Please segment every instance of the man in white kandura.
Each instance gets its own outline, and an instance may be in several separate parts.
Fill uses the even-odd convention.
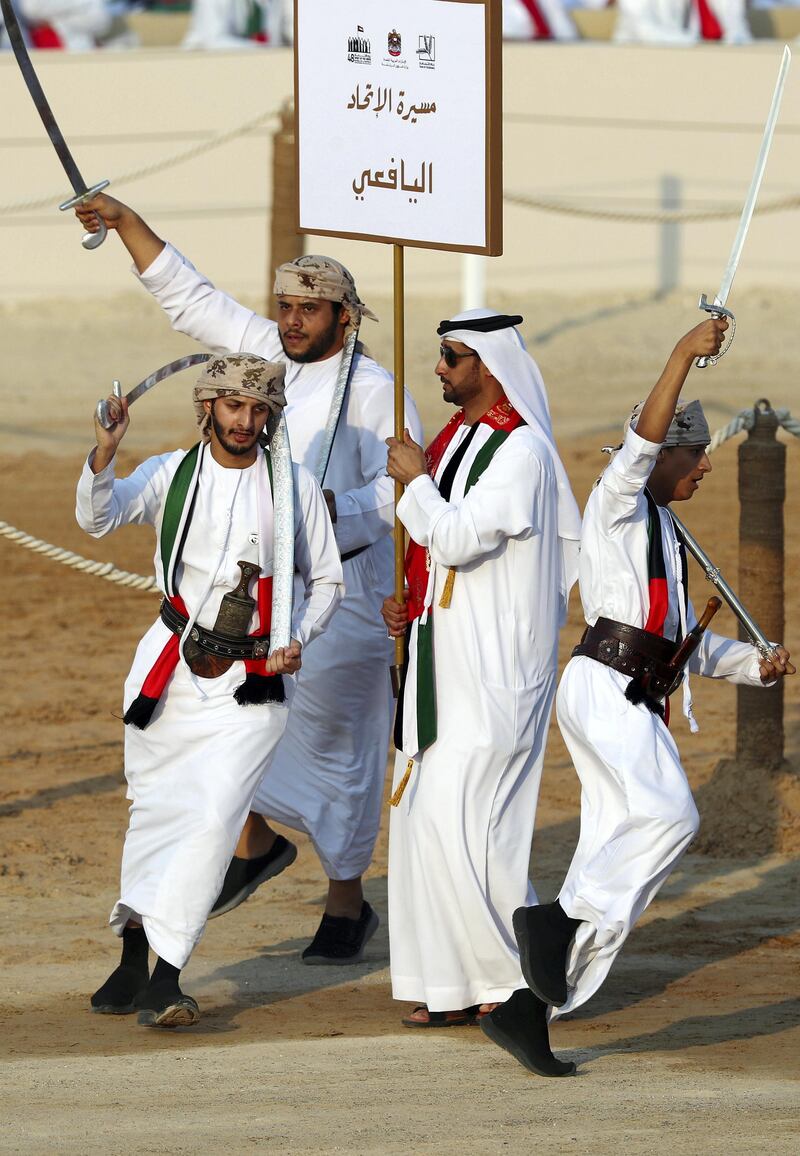
[[[97,441],[78,483],[76,516],[83,529],[98,538],[126,524],[153,524],[157,534],[156,577],[164,598],[158,618],[140,642],[125,687],[125,768],[132,805],[122,860],[121,893],[109,922],[123,941],[121,964],[91,999],[93,1010],[117,1015],[138,1010],[140,1023],[169,1027],[196,1022],[199,1014],[195,1001],[180,990],[179,977],[203,931],[256,789],[283,732],[289,712],[282,675],[295,673],[301,666],[301,651],[324,629],[342,595],[341,567],[324,499],[314,478],[286,458],[283,475],[258,443],[268,417],[283,407],[284,366],[248,355],[211,358],[193,395],[203,440],[188,453],[181,450],[148,459],[128,478],[115,479],[114,457],[129,424],[126,401],[111,397],[107,403],[114,426],[108,431],[95,419]],[[303,594],[294,607],[291,644],[269,651],[273,564],[288,556],[289,594],[292,568],[299,573]],[[282,503],[277,484],[282,475],[294,489]],[[159,956],[151,977],[148,971],[148,946]],[[256,579],[255,600],[250,594],[251,579]]]
[[[385,440],[395,427],[392,377],[352,342],[362,317],[375,317],[359,299],[351,274],[331,257],[305,256],[276,270],[275,290],[279,308],[278,324],[255,314],[216,288],[170,245],[158,238],[137,213],[103,194],[78,212],[88,230],[96,228],[93,209],[116,231],[131,254],[141,280],[171,318],[173,326],[214,349],[251,351],[286,364],[286,417],[294,459],[315,474],[325,490],[344,569],[346,595],[330,627],[304,663],[285,735],[255,800],[214,914],[231,910],[264,881],[291,864],[296,847],[267,826],[264,815],[310,835],[329,880],[326,910],[314,939],[301,955],[307,964],[347,964],[361,960],[365,944],[378,926],[378,915],[364,899],[361,878],[370,863],[379,826],[392,708],[389,668],[393,654],[380,619],[381,602],[393,587],[393,543],[394,486],[386,471]],[[416,408],[406,394],[406,423],[421,438]],[[338,385],[349,375],[349,379],[343,399]]]
[[[700,820],[669,727],[667,688],[682,665],[676,641],[688,638],[698,619],[687,595],[685,557],[667,504],[690,499],[711,467],[707,454],[710,432],[699,402],[679,403],[679,393],[695,358],[718,353],[727,321],[711,318],[680,339],[647,401],[635,407],[623,442],[589,498],[583,520],[580,562],[580,589],[587,628],[562,677],[557,698],[557,720],[581,782],[581,827],[577,849],[556,902],[515,911],[514,922],[524,974],[542,1009],[553,1004],[555,1017],[582,1005],[600,987],[628,935],[694,837]],[[690,671],[756,687],[795,672],[786,649],[777,646],[769,662],[751,645],[704,631],[689,663]],[[530,1048],[526,1023],[509,1015],[501,1025],[504,1046],[529,1068]],[[683,679],[683,707],[695,731],[687,678]]]
[[[394,637],[409,629],[409,660],[396,723],[397,758],[390,832],[389,901],[392,990],[395,998],[420,1003],[403,1022],[410,1027],[448,1027],[492,1020],[495,1005],[532,999],[522,976],[510,918],[519,901],[535,902],[528,874],[535,810],[556,680],[558,636],[570,587],[576,576],[580,517],[553,439],[545,387],[516,327],[522,319],[474,309],[440,325],[441,357],[436,367],[445,400],[461,408],[424,453],[406,433],[405,445],[389,438],[389,473],[408,487],[397,510],[412,539],[407,557],[408,601],[400,606],[392,597],[384,602],[384,619]]]

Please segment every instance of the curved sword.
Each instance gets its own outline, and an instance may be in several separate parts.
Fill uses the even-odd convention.
[[[759,152],[737,230],[720,286],[713,303],[708,302],[705,294],[701,295],[698,307],[716,317],[730,318],[733,328],[729,340],[723,352],[727,351],[735,331],[735,316],[725,306],[738,266],[760,190],[777,121],[791,58],[790,49],[785,45],[769,112],[766,121]],[[703,368],[710,364],[715,365],[722,353],[715,356],[701,357],[696,360],[697,367]]]
[[[23,78],[48,135],[76,195],[58,206],[63,211],[90,199],[110,183],[108,179],[88,188],[72,156],[53,114],[30,59],[17,16],[11,0],[0,0],[0,6],[11,45]],[[100,230],[96,233],[86,233],[82,239],[83,248],[93,250],[100,246],[106,238],[107,229],[99,215]]]
[[[124,400],[130,405],[161,381],[186,368],[203,363],[210,359],[213,354],[207,353],[196,353],[185,356],[165,365],[148,376],[124,396]],[[97,403],[96,416],[101,426],[106,429],[112,429],[116,423],[109,416],[107,400],[103,399]],[[114,396],[122,397],[119,387],[119,383],[114,381]]]

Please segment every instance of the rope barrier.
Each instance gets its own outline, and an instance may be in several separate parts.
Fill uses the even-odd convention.
[[[128,588],[144,591],[158,591],[155,578],[142,576],[116,568],[113,563],[89,560],[75,553],[50,544],[34,537],[0,520],[0,534],[9,540],[51,560],[59,562],[81,572],[94,575]]]
[[[164,171],[187,162],[216,149],[263,126],[267,121],[278,118],[278,110],[264,113],[232,129],[201,142],[188,149],[125,174],[114,177],[112,183],[121,184],[133,182]],[[50,208],[64,199],[63,187],[58,194],[0,206],[0,215],[35,209]]]
[[[718,221],[738,218],[741,213],[741,205],[724,207],[720,206],[706,209],[668,209],[637,211],[617,209],[599,209],[556,198],[535,197],[505,192],[503,198],[506,203],[541,211],[583,218],[642,224],[687,223]],[[754,215],[760,215],[800,208],[800,196],[793,195],[755,206]]]
[[[0,520],[0,535],[17,544],[31,550],[41,556],[68,566],[80,572],[93,575],[127,588],[148,592],[159,592],[155,578],[151,576],[147,577],[116,568],[113,563],[94,561],[36,538]],[[712,452],[725,441],[743,431],[753,428],[755,417],[755,409],[743,410],[713,435],[707,451]],[[780,426],[796,437],[800,437],[800,420],[792,418],[788,409],[779,409],[774,412]]]

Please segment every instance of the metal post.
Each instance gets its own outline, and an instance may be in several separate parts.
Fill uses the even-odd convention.
[[[281,109],[279,126],[272,139],[273,148],[272,161],[272,203],[269,244],[267,315],[276,320],[276,305],[272,292],[275,268],[282,263],[295,260],[304,251],[304,238],[297,233],[297,207],[298,201],[294,113],[292,101],[286,101]]]
[[[480,254],[469,254],[462,255],[462,277],[461,306],[462,310],[478,308],[484,308],[486,304],[486,257]]]
[[[755,421],[747,439],[739,448],[740,546],[739,569],[739,595],[771,641],[784,641],[784,533],[785,469],[786,447],[776,439],[778,420],[769,402],[761,398],[754,407]],[[783,682],[766,691],[752,687],[737,686],[737,725],[736,762],[774,770],[782,766],[784,750]]]
[[[660,249],[658,297],[665,296],[678,286],[680,279],[680,258],[681,226],[678,221],[663,221],[660,227]],[[661,179],[661,207],[666,210],[676,210],[681,207],[682,193],[682,181],[673,174],[664,174]]]
[[[405,424],[404,383],[405,372],[404,361],[404,247],[395,243],[393,250],[394,308],[394,344],[395,436],[399,441],[403,441]],[[395,561],[395,599],[401,604],[404,600],[405,576],[404,566],[405,552],[405,532],[402,523],[395,516],[394,539]],[[392,684],[395,697],[399,695],[400,680],[405,659],[405,639],[401,636],[395,640],[395,663],[391,668]],[[395,509],[403,494],[404,488],[401,483],[395,481]]]

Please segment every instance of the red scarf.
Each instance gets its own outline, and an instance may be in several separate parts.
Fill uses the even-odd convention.
[[[428,550],[411,539],[406,553],[405,568],[408,591],[408,621],[413,621],[423,613],[430,569]],[[427,471],[431,479],[435,477],[447,449],[455,435],[464,422],[464,411],[461,410],[453,416],[447,424],[433,440],[425,452]],[[480,423],[488,425],[493,430],[510,431],[525,423],[504,396],[480,418]]]
[[[537,39],[552,39],[553,37],[551,29],[545,15],[535,0],[521,0],[530,15],[534,25]]]

